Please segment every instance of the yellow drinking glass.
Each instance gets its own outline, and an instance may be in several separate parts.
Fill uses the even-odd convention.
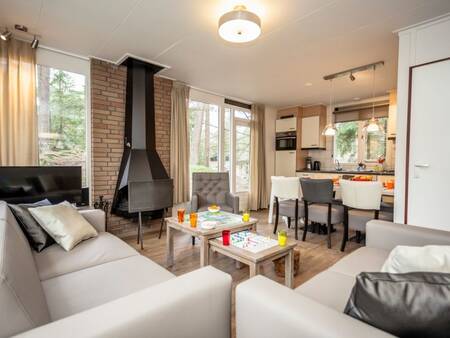
[[[286,231],[279,231],[278,234],[278,242],[279,246],[283,247],[286,246],[287,240],[287,235]]]
[[[197,227],[197,223],[198,215],[197,213],[190,213],[190,224],[192,228],[196,228]]]
[[[249,222],[250,220],[250,215],[249,211],[245,211],[243,214],[242,219],[245,222]]]

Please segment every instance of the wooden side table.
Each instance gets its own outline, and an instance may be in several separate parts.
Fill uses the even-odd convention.
[[[250,270],[250,278],[258,274],[260,269],[261,264],[267,261],[272,261],[277,259],[284,258],[285,262],[285,285],[290,288],[293,288],[293,281],[294,275],[293,271],[294,265],[294,247],[296,246],[296,242],[289,239],[285,247],[275,246],[257,253],[254,253],[248,250],[242,249],[232,245],[224,246],[220,240],[216,239],[209,240],[210,249],[213,251],[218,252],[226,256],[248,265]]]

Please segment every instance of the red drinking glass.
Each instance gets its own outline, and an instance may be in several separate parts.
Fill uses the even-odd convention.
[[[229,246],[230,244],[230,230],[223,230],[222,233],[222,237],[223,245],[225,246]]]

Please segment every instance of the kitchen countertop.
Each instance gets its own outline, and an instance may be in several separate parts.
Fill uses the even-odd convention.
[[[296,170],[296,172],[307,173],[322,173],[339,174],[360,175],[369,175],[388,176],[395,176],[395,172],[393,171],[369,171],[343,170],[339,171],[335,170],[310,170],[304,169],[302,170]]]

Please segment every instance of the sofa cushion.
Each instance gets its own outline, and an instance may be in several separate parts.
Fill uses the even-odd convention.
[[[50,318],[44,294],[29,244],[26,238],[5,202],[0,201],[0,337],[8,336],[22,332],[50,322]]]
[[[95,237],[82,242],[70,251],[66,251],[60,246],[56,244],[51,246],[42,252],[35,252],[34,255],[40,279],[45,280],[76,271],[136,255],[139,253],[126,243],[110,233],[102,232]]]
[[[345,307],[352,289],[355,282],[355,278],[351,276],[327,270],[312,278],[294,290],[295,291],[324,305],[337,310],[337,311],[342,312]]]
[[[97,236],[97,231],[69,202],[65,201],[56,205],[44,206],[28,209],[32,215],[38,222],[53,238],[53,239],[67,251],[71,250],[78,244],[84,240]]]
[[[426,272],[400,273],[362,273],[356,277],[356,282],[344,312],[354,318],[399,337],[423,337],[444,338],[449,337],[450,325],[449,317],[450,309],[450,274],[446,273]]]
[[[361,272],[379,272],[385,261],[389,255],[389,251],[384,250],[375,248],[367,247],[362,247],[351,253],[340,260],[328,270],[332,271],[337,272],[351,276],[355,277]]]
[[[51,318],[53,321],[100,305],[168,280],[175,277],[174,275],[149,259],[143,256],[138,255],[99,265],[75,272],[59,276],[42,282],[50,313]]]
[[[51,205],[50,201],[46,199],[32,204],[9,204],[9,208],[10,208],[17,221],[27,238],[32,248],[36,251],[41,251],[55,243],[54,239],[41,227],[31,214],[28,209],[40,206]]]

